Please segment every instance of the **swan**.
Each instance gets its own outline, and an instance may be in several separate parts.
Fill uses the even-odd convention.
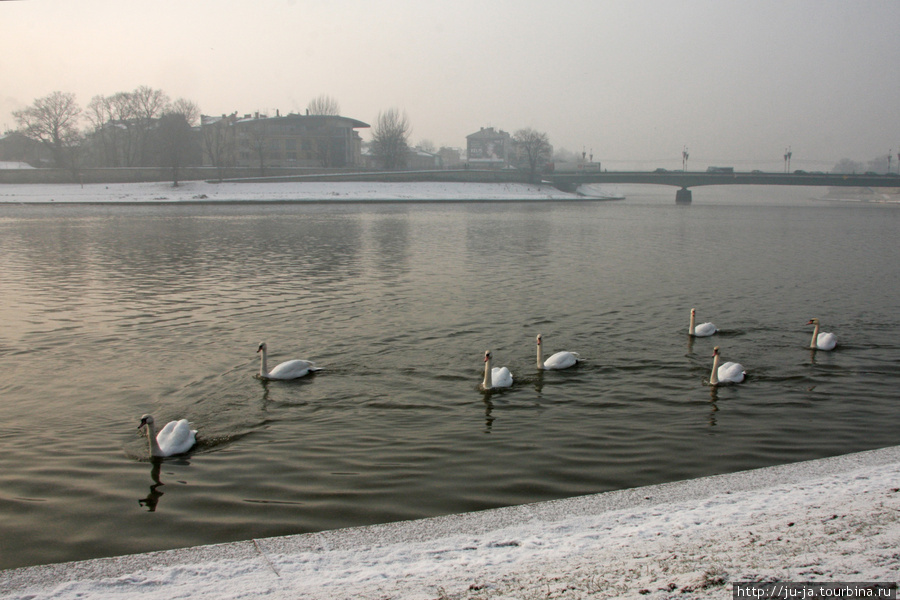
[[[492,354],[489,350],[484,352],[484,360],[485,366],[483,383],[480,386],[483,391],[488,391],[494,388],[502,388],[512,386],[513,380],[511,373],[507,367],[491,367]]]
[[[305,360],[291,360],[280,363],[269,372],[267,368],[267,344],[263,342],[259,344],[257,353],[261,353],[261,360],[259,377],[265,379],[287,380],[299,378],[304,376],[311,372],[320,370],[320,368],[314,366],[313,362]]]
[[[690,336],[699,337],[705,337],[713,335],[718,331],[715,325],[710,322],[703,323],[695,326],[695,315],[696,311],[693,307],[691,311],[689,333]]]
[[[542,351],[542,335],[538,334],[536,339],[537,343],[537,369],[553,370],[564,369],[575,365],[578,361],[578,353],[565,351],[561,351],[554,354],[544,361]]]
[[[742,365],[734,362],[727,362],[719,366],[719,360],[720,354],[718,345],[713,349],[713,365],[710,377],[710,385],[716,385],[720,383],[739,383],[743,381],[746,374]]]
[[[826,332],[819,333],[819,320],[816,318],[812,318],[806,325],[813,324],[815,325],[810,345],[810,349],[818,349],[828,351],[833,350],[837,344],[837,338],[834,333]]]
[[[143,429],[146,425],[151,457],[165,457],[185,453],[195,445],[197,431],[191,429],[187,418],[176,421],[170,421],[160,432],[156,432],[154,417],[148,414],[144,414],[137,429]]]

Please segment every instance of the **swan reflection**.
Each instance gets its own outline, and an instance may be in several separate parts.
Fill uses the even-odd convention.
[[[152,466],[151,473],[151,478],[154,482],[150,487],[149,494],[144,498],[138,500],[139,505],[146,507],[149,512],[155,512],[159,500],[164,493],[158,489],[164,485],[160,479],[160,473],[162,460],[156,457],[151,459]]]
[[[148,512],[155,512],[159,503],[160,498],[165,494],[160,488],[166,484],[161,481],[161,465],[166,464],[182,466],[190,466],[190,461],[185,458],[167,459],[160,457],[152,457],[150,460],[152,466],[150,472],[152,483],[149,488],[149,492],[146,497],[138,499],[139,505],[147,508]]]

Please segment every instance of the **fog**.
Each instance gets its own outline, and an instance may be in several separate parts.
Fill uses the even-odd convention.
[[[343,114],[372,124],[380,111],[393,106],[405,111],[413,128],[411,141],[428,140],[436,146],[465,147],[465,136],[489,125],[511,132],[527,126],[547,133],[554,148],[590,153],[607,168],[680,168],[683,147],[689,149],[689,169],[726,164],[742,169],[781,169],[786,148],[791,147],[793,169],[827,170],[844,158],[864,163],[900,150],[900,121],[898,117],[900,46],[900,3],[893,0],[847,2],[828,0],[790,0],[786,2],[561,0],[553,3],[524,0],[421,2],[410,0],[262,0],[252,3],[204,0],[139,2],[104,0],[0,0],[0,68],[4,83],[0,96],[0,129],[16,128],[11,113],[56,90],[75,93],[82,107],[95,95],[107,95],[145,85],[197,102],[205,114],[302,111],[310,100],[324,93],[337,99]]]

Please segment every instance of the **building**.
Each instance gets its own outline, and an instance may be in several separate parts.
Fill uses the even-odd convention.
[[[219,167],[224,166],[267,168],[272,167],[307,167],[330,168],[358,167],[362,165],[361,150],[362,139],[356,129],[369,127],[367,123],[342,116],[289,114],[282,116],[277,111],[274,117],[258,114],[246,114],[240,118],[236,114],[219,117],[202,117],[201,121],[204,132],[205,152],[205,164]]]
[[[503,130],[496,131],[493,127],[483,128],[479,131],[467,136],[467,145],[466,158],[469,166],[477,168],[507,168],[509,164],[511,145],[511,135]]]

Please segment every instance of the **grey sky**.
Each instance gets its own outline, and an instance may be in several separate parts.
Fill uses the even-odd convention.
[[[722,163],[743,168],[780,168],[785,147],[792,146],[794,168],[827,169],[843,157],[865,161],[900,150],[900,3],[896,0],[675,1],[671,0],[453,0],[259,0],[242,2],[223,0],[22,0],[0,2],[0,129],[15,127],[10,113],[55,90],[75,93],[82,107],[96,94],[106,95],[147,85],[196,102],[205,114],[303,111],[310,99],[325,93],[337,99],[344,115],[373,123],[379,110],[395,106],[406,111],[413,127],[412,142],[427,139],[436,145],[465,146],[465,136],[487,125],[510,131],[529,126],[547,133],[553,146],[579,152],[584,148],[609,167],[680,167],[682,146],[688,146],[693,168]]]

